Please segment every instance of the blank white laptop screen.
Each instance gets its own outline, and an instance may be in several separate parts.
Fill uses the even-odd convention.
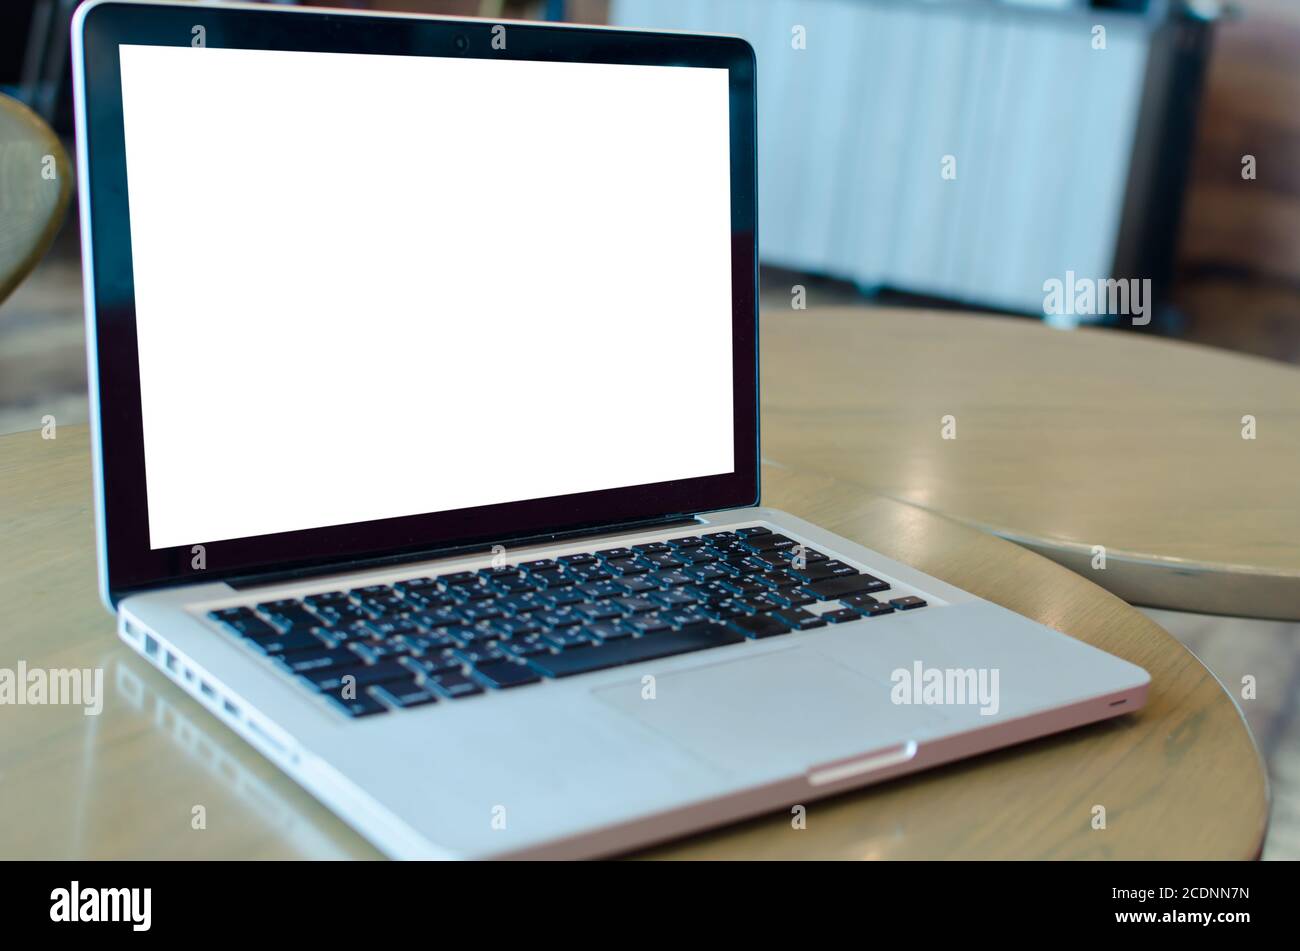
[[[124,45],[120,52],[151,548],[160,548],[733,472],[733,442],[728,74],[725,69],[562,63]]]

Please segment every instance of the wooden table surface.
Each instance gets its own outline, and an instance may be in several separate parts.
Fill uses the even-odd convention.
[[[808,806],[806,829],[795,830],[785,812],[673,843],[645,854],[664,858],[1193,858],[1255,858],[1261,847],[1268,817],[1267,781],[1257,750],[1234,703],[1195,657],[1154,623],[1089,581],[1013,544],[897,501],[870,498],[858,487],[836,479],[766,466],[765,500],[1147,668],[1153,678],[1147,707],[1135,714]],[[376,857],[374,849],[120,641],[96,594],[87,433],[82,427],[61,427],[49,442],[35,432],[0,437],[0,667],[102,668],[106,695],[102,715],[87,718],[77,706],[0,706],[0,858],[192,857],[197,858]],[[1106,807],[1106,829],[1091,828],[1096,805]],[[191,828],[194,806],[204,806],[206,829]]]
[[[1300,620],[1300,367],[1116,329],[1056,330],[1026,319],[888,309],[769,310],[762,322],[763,457],[794,469],[824,472],[861,485],[869,492],[930,509],[1017,542],[1072,568],[1132,603],[1196,612]],[[1254,416],[1256,439],[1242,439],[1244,416]],[[942,438],[945,416],[953,417],[956,439]],[[1105,569],[1094,568],[1095,546],[1105,547]]]

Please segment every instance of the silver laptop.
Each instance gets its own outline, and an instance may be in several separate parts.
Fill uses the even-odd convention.
[[[759,506],[754,55],[739,38],[369,14],[98,0],[80,8],[73,27],[101,589],[125,642],[391,857],[580,857],[614,854],[1130,711],[1145,701],[1145,671],[788,514]]]

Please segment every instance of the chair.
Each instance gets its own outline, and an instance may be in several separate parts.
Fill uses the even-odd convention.
[[[23,104],[0,94],[0,305],[34,267],[51,245],[64,218],[71,198],[74,168],[58,137],[43,120]]]

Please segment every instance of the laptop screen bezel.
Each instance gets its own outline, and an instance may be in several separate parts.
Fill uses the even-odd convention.
[[[752,48],[739,38],[513,22],[297,9],[103,2],[83,7],[73,27],[102,587],[114,604],[122,595],[159,586],[339,565],[376,558],[510,541],[755,505],[759,502],[755,60]],[[119,59],[119,45],[191,46],[194,26],[202,26],[206,45],[250,49],[619,63],[728,69],[730,91],[733,473],[204,543],[202,560],[191,546],[150,549]],[[493,49],[493,27],[504,22],[509,34],[506,49]]]

